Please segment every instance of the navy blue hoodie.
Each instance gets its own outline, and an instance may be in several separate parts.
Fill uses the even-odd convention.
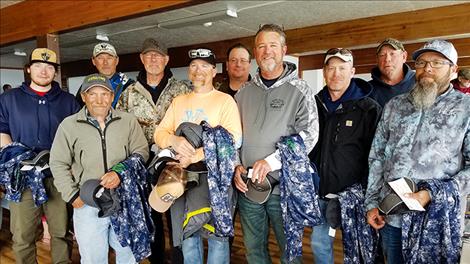
[[[29,87],[29,83],[24,82],[19,88],[10,90],[0,95],[0,133],[9,134],[13,141],[21,143],[31,148],[35,151],[50,149],[58,126],[64,118],[79,111],[79,106],[74,96],[62,90],[57,82],[54,81],[50,90],[42,97],[38,95]]]
[[[413,87],[415,83],[415,72],[406,64],[403,65],[404,76],[403,80],[397,84],[392,86],[383,82],[380,77],[381,73],[378,67],[374,67],[371,72],[372,81],[368,81],[374,88],[370,96],[372,98],[378,102],[382,107],[391,99],[397,95],[406,93],[410,91]]]

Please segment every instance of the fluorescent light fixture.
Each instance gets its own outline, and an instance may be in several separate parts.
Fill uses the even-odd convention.
[[[205,23],[217,21],[222,20],[228,18],[238,18],[236,10],[227,9],[227,10],[218,11],[199,15],[172,20],[162,22],[158,24],[158,27],[168,29],[173,29],[197,25],[204,25]]]
[[[27,56],[26,52],[18,50],[15,50],[14,53],[14,55],[19,56]]]
[[[97,34],[96,37],[97,40],[108,42],[109,40],[108,36],[107,36],[103,34]]]

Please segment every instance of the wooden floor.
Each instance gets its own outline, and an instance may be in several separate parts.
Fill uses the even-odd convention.
[[[14,264],[15,260],[12,248],[11,234],[8,230],[9,224],[9,211],[4,209],[3,212],[3,221],[2,228],[0,231],[0,264]],[[235,224],[235,237],[231,254],[231,263],[237,264],[246,263],[244,246],[243,243],[239,219],[237,217]],[[51,263],[50,254],[49,255],[50,246],[38,240],[37,244],[38,256],[38,264],[47,264]],[[310,239],[311,230],[306,228],[303,243],[303,263],[314,263],[309,241]],[[269,249],[274,263],[280,263],[280,254],[272,232],[271,231],[269,242]],[[341,234],[338,231],[334,246],[335,264],[339,263],[343,263],[342,256]],[[79,263],[80,258],[75,240],[72,255],[72,263]],[[114,263],[114,258],[113,254],[110,254],[110,263]],[[149,263],[146,259],[141,263]],[[166,227],[165,228],[166,235],[167,233],[168,235]]]

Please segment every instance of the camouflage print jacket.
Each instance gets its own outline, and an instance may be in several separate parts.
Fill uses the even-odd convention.
[[[163,118],[167,109],[175,97],[181,94],[185,94],[191,91],[189,85],[182,81],[179,81],[172,77],[170,77],[166,86],[159,97],[156,103],[153,103],[152,97],[149,91],[144,87],[140,81],[134,83],[123,92],[119,99],[116,109],[132,113],[137,117],[138,121],[142,128],[150,146],[154,143],[153,137],[155,128]]]

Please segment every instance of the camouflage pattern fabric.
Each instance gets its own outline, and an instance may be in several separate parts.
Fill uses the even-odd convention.
[[[203,145],[206,164],[208,171],[207,179],[209,190],[209,200],[215,228],[215,235],[223,237],[234,236],[233,222],[231,210],[231,197],[229,197],[229,188],[232,188],[232,181],[235,167],[236,153],[232,136],[227,130],[220,126],[213,128],[204,120],[201,124],[203,128]]]
[[[132,113],[136,116],[143,130],[145,136],[150,146],[155,142],[153,138],[156,126],[160,123],[164,116],[173,99],[179,95],[191,92],[190,87],[185,82],[176,80],[175,78],[171,77],[168,81],[167,85],[162,92],[155,105],[154,104],[150,93],[138,82],[132,84],[122,93],[115,109]]]
[[[305,226],[313,226],[321,224],[321,214],[318,199],[319,199],[314,185],[312,174],[317,172],[312,170],[303,140],[301,136],[297,134],[295,135],[282,137],[277,144],[277,148],[279,149],[282,163],[282,167],[280,175],[280,194],[284,231],[286,238],[286,256],[290,262],[297,257],[302,256],[302,243],[303,231]]]
[[[23,191],[27,189],[31,189],[34,202],[36,207],[38,207],[46,202],[48,199],[43,182],[45,176],[42,172],[35,168],[28,171],[18,171],[22,166],[20,163],[21,161],[34,158],[35,154],[31,149],[22,144],[17,142],[13,142],[3,147],[0,151],[0,185],[5,187],[6,191],[5,199],[14,202],[20,202]],[[17,178],[18,174],[24,175],[17,182]]]
[[[118,238],[118,240],[123,247],[130,247],[137,262],[139,262],[147,257],[151,254],[150,244],[154,237],[154,226],[150,216],[151,209],[145,197],[148,197],[147,188],[147,171],[144,165],[142,157],[138,154],[133,154],[125,160],[117,165],[113,166],[114,170],[119,174],[121,181],[120,185],[115,189],[120,199],[120,209],[110,217],[112,226]]]
[[[403,258],[407,264],[424,263],[459,263],[461,242],[460,231],[460,219],[461,215],[460,208],[460,196],[457,184],[455,180],[442,181],[440,180],[430,180],[418,182],[418,190],[427,189],[431,194],[432,200],[427,208],[426,212],[416,211],[408,213],[403,216],[402,227],[402,238]]]
[[[364,204],[364,192],[362,187],[359,183],[349,187],[345,190],[339,193],[338,192],[341,211],[341,216],[344,263],[347,264],[354,264],[358,263],[373,264],[375,260],[378,240],[378,233],[366,222],[366,212]]]

